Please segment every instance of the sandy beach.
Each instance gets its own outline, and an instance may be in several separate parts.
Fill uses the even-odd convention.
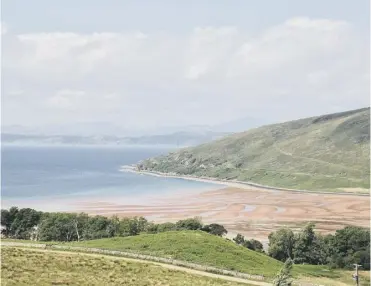
[[[135,166],[127,165],[123,165],[120,169],[121,172],[126,172],[133,173],[141,175],[158,177],[167,178],[171,178],[202,182],[222,185],[225,186],[251,190],[252,189],[265,191],[266,190],[280,191],[289,192],[300,192],[320,194],[328,194],[347,195],[351,195],[370,196],[370,190],[362,188],[342,188],[335,192],[318,191],[302,190],[285,188],[275,187],[264,185],[259,184],[252,182],[244,182],[236,180],[227,180],[217,179],[206,177],[198,177],[190,175],[180,175],[173,173],[166,173],[151,171],[138,171]]]
[[[121,204],[118,198],[117,203],[107,202],[103,199],[99,202],[78,202],[78,209],[91,214],[127,216],[143,216],[152,221],[158,222],[175,221],[189,217],[201,217],[204,224],[213,222],[222,224],[232,233],[241,233],[248,237],[252,237],[266,241],[269,233],[283,226],[287,226],[295,230],[300,228],[308,221],[315,222],[317,231],[324,233],[329,233],[348,225],[354,225],[369,227],[370,217],[370,201],[369,196],[364,196],[351,194],[315,193],[292,191],[282,191],[232,183],[226,185],[223,181],[222,186],[215,185],[214,189],[197,193],[158,197],[155,204],[145,201],[141,204]]]

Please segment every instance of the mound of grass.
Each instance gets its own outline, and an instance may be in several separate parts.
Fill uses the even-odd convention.
[[[143,234],[131,237],[120,237],[79,242],[69,243],[74,246],[78,246],[136,252],[155,256],[168,258],[195,263],[201,265],[212,266],[223,269],[237,271],[257,275],[264,275],[268,277],[273,277],[283,264],[265,255],[240,246],[229,240],[199,231],[172,231],[155,234]]]
[[[238,245],[231,241],[199,231],[176,231],[155,234],[143,234],[131,237],[119,237],[81,242],[73,242],[68,244],[74,246],[88,247],[139,253],[185,261],[202,265],[209,266],[246,273],[265,276],[270,281],[284,264],[264,254],[258,253]],[[336,283],[344,282],[347,283],[352,280],[350,271],[336,270],[330,269],[326,266],[316,265],[294,265],[293,272],[295,279],[306,282],[314,281],[318,284],[329,285],[341,285]],[[370,272],[364,272],[363,281],[370,282],[367,276]]]
[[[112,257],[94,257],[90,255],[65,253],[61,252],[36,251],[31,249],[21,249],[5,247],[2,250],[2,260],[1,285],[8,286],[36,285],[40,286],[47,285],[123,285],[131,286],[150,285],[198,285],[202,286],[213,285],[241,285],[241,284],[205,277],[190,274],[183,272],[168,269],[151,264],[130,262]]]
[[[139,170],[153,171],[167,173],[175,173],[181,175],[189,175],[252,182],[277,187],[299,189],[331,191],[347,188],[363,188],[368,189],[370,185],[370,171],[369,167],[370,149],[370,108],[366,108],[357,110],[315,117],[266,126],[249,130],[249,131],[228,136],[220,140],[194,147],[181,150],[168,155],[146,160],[137,165]]]

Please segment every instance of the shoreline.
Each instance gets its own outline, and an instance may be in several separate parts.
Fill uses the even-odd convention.
[[[133,173],[143,175],[159,177],[164,178],[170,178],[188,180],[201,182],[222,185],[226,187],[234,187],[242,189],[257,189],[261,191],[272,191],[276,192],[278,191],[295,193],[318,194],[334,195],[357,196],[370,196],[370,193],[352,192],[347,192],[341,191],[337,192],[321,191],[317,191],[303,190],[275,187],[263,185],[251,182],[247,182],[232,180],[234,181],[222,180],[209,177],[199,177],[188,175],[180,175],[173,173],[166,173],[151,171],[141,171],[137,170],[135,166],[129,165],[124,165],[120,167],[119,171]]]
[[[92,215],[127,217],[145,217],[148,221],[152,221],[157,223],[172,222],[192,217],[200,217],[205,224],[216,223],[222,224],[233,237],[238,233],[265,242],[270,233],[282,227],[288,227],[296,231],[309,221],[315,223],[317,232],[325,234],[331,233],[348,225],[354,225],[362,227],[369,227],[370,211],[369,198],[365,196],[357,196],[350,193],[346,196],[333,193],[329,195],[310,192],[290,191],[275,191],[275,188],[267,189],[237,183],[213,179],[176,176],[172,174],[161,174],[137,171],[132,165],[121,170],[144,176],[148,175],[160,177],[198,181],[203,182],[188,190],[186,182],[178,181],[168,182],[172,186],[181,185],[175,193],[172,187],[165,193],[155,191],[144,195],[139,198],[137,193],[130,195],[118,192],[108,195],[74,197],[66,200],[48,200],[47,204],[43,202],[34,201],[33,204],[40,205],[40,210],[53,212],[57,211],[78,213],[82,212]],[[35,206],[30,206],[28,200],[23,207],[39,208]]]

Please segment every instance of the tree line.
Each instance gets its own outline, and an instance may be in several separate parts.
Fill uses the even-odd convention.
[[[143,217],[121,218],[116,216],[108,217],[98,215],[90,216],[84,213],[77,214],[73,213],[54,213],[42,212],[29,208],[22,208],[12,207],[8,210],[1,209],[1,235],[8,238],[32,240],[65,242],[97,239],[121,236],[121,237],[137,235],[141,233],[156,233],[181,230],[198,230],[219,236],[223,236],[228,233],[222,224],[203,224],[199,218],[192,218],[180,220],[175,223],[168,222],[156,224],[147,220]],[[301,264],[328,265],[335,268],[348,268],[354,263],[362,264],[363,269],[370,269],[370,229],[353,226],[348,226],[335,232],[335,234],[322,235],[315,232],[315,227],[314,223],[309,223],[297,233],[288,228],[282,228],[270,234],[267,254],[273,258],[282,261],[292,260],[294,264]],[[237,244],[257,252],[265,253],[261,242],[254,239],[247,239],[240,233],[232,240]]]
[[[362,265],[363,269],[370,270],[370,230],[364,228],[353,226],[346,226],[345,228],[338,230],[333,234],[323,235],[314,232],[315,224],[309,223],[298,232],[295,235],[292,230],[288,228],[282,228],[274,232],[269,235],[269,242],[268,255],[278,260],[283,261],[290,259],[296,264],[302,263],[316,265],[328,265],[334,268],[353,268],[352,264],[357,263]]]
[[[144,217],[120,218],[116,216],[108,217],[98,215],[96,216],[90,216],[84,213],[53,213],[37,211],[30,208],[22,208],[12,207],[8,210],[4,209],[1,210],[1,235],[8,238],[18,239],[66,242],[88,240],[121,236],[121,237],[138,235],[140,233],[155,233],[178,230],[201,230],[215,235],[222,236],[228,232],[222,225],[216,224],[203,225],[199,218],[191,218],[177,221],[176,223],[169,222],[157,224],[147,221]]]

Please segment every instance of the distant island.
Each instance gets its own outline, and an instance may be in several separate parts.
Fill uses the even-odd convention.
[[[344,112],[308,118],[256,128],[240,133],[232,134],[221,139],[194,147],[185,149],[162,156],[145,160],[136,165],[136,170],[200,177],[205,177],[231,181],[253,182],[259,184],[283,188],[328,191],[367,192],[370,186],[370,108],[364,108]]]

